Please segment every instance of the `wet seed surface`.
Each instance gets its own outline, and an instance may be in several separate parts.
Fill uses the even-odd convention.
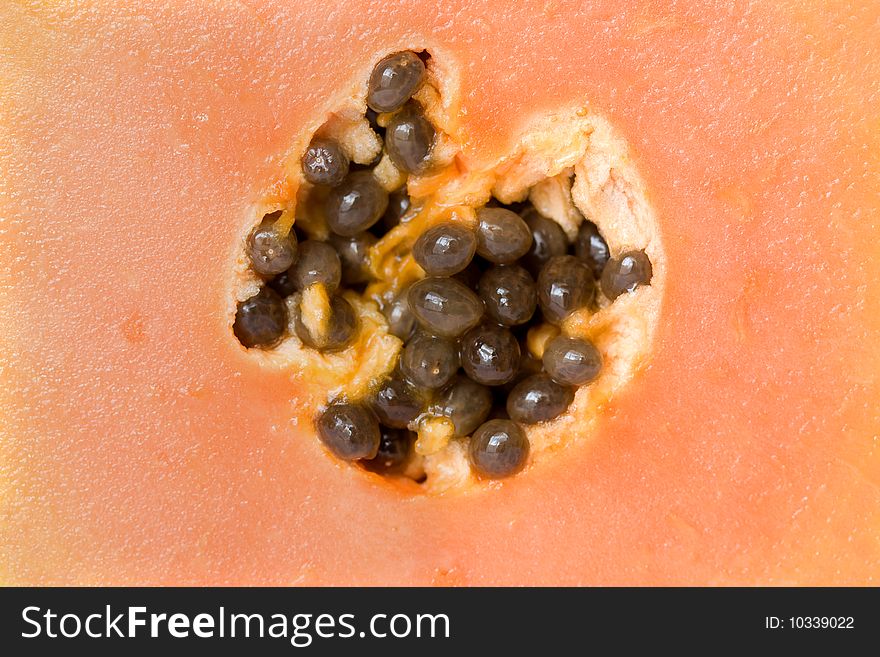
[[[416,103],[410,103],[404,109],[397,113],[386,128],[386,139],[385,144],[389,157],[399,169],[407,173],[422,173],[429,167],[429,156],[434,144],[435,130]]]
[[[525,468],[530,450],[528,427],[566,414],[579,386],[591,385],[603,372],[603,356],[589,340],[565,333],[566,320],[574,313],[594,311],[600,294],[605,304],[652,281],[652,264],[643,251],[614,252],[595,224],[585,218],[572,243],[557,222],[542,215],[528,202],[505,205],[493,199],[475,210],[475,223],[452,221],[433,223],[397,247],[399,259],[411,255],[420,275],[387,294],[369,296],[370,285],[384,279],[372,259],[389,234],[418,214],[421,201],[408,193],[410,177],[433,173],[437,132],[414,96],[426,81],[426,57],[410,52],[389,54],[376,65],[367,84],[366,119],[381,139],[384,153],[402,175],[403,182],[394,188],[380,175],[381,155],[368,165],[355,164],[341,142],[315,136],[300,159],[302,175],[321,210],[321,224],[281,228],[281,211],[265,215],[243,241],[247,262],[263,285],[257,293],[237,305],[232,331],[244,348],[270,350],[286,339],[297,340],[306,348],[329,354],[357,348],[364,327],[354,306],[342,295],[354,295],[379,309],[390,333],[403,342],[394,371],[373,384],[369,394],[349,400],[344,390],[315,417],[316,432],[327,449],[338,458],[359,463],[364,469],[385,477],[410,476],[419,482],[417,460],[452,441],[464,441],[471,469],[481,478],[504,478]]]

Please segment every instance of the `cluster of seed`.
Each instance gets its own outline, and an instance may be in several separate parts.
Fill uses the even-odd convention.
[[[376,298],[392,332],[404,342],[396,369],[363,400],[333,400],[316,420],[319,438],[337,456],[384,474],[400,473],[409,461],[418,429],[429,419],[446,419],[447,439],[471,436],[468,451],[473,469],[483,477],[500,478],[519,472],[527,458],[530,445],[523,426],[553,420],[569,408],[578,387],[594,381],[602,367],[601,355],[588,340],[564,335],[558,326],[573,312],[596,304],[597,287],[610,300],[651,281],[651,264],[644,252],[632,251],[611,259],[608,246],[593,222],[584,219],[573,245],[558,224],[528,205],[504,206],[494,202],[476,210],[476,226],[450,221],[431,226],[416,239],[411,253],[426,275],[393,299]],[[293,229],[284,235],[275,230],[276,215],[267,215],[246,241],[252,269],[267,281],[259,293],[239,304],[233,331],[245,347],[271,347],[282,338],[288,324],[286,297],[290,297],[294,332],[306,346],[326,352],[347,347],[357,332],[358,320],[353,307],[339,293],[341,287],[358,291],[373,278],[368,263],[369,250],[410,208],[406,187],[389,194],[379,185],[370,168],[355,170],[338,143],[315,138],[302,158],[303,175],[311,184],[328,188],[324,213],[331,235],[327,241],[300,240]],[[386,57],[374,69],[367,89],[368,117],[384,140],[384,150],[398,168],[409,175],[429,170],[436,131],[412,97],[424,80],[426,66],[417,53],[403,52]],[[383,114],[384,131],[374,120]]]

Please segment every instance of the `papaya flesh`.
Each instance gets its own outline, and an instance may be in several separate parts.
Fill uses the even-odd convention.
[[[880,10],[875,3],[754,4],[626,2],[419,3],[349,2],[344,12],[289,3],[35,6],[12,1],[0,9],[5,57],[2,65],[2,332],[0,404],[0,580],[14,584],[877,584],[880,567],[880,260],[877,247],[880,152],[878,125]],[[226,273],[245,207],[291,145],[314,131],[340,94],[387,52],[427,48],[455,71],[466,154],[475,160],[504,157],[525,121],[563,106],[585,103],[606,115],[629,145],[656,213],[665,252],[665,281],[658,325],[647,364],[602,409],[590,440],[575,441],[522,476],[460,494],[415,496],[326,457],[299,408],[301,397],[287,372],[250,359],[228,339]]]

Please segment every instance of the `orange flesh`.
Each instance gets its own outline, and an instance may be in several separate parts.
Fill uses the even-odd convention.
[[[481,6],[399,1],[348,3],[344,11],[287,3],[121,7],[36,8],[7,2],[0,10],[2,41],[13,54],[0,68],[3,244],[0,418],[0,578],[4,583],[331,584],[877,584],[880,574],[880,261],[877,244],[880,172],[880,7],[869,1],[836,5],[691,3],[672,10],[663,2],[496,2]],[[497,158],[529,115],[583,100],[607,114],[635,152],[658,215],[666,254],[666,292],[651,362],[605,410],[593,441],[579,442],[522,476],[465,495],[413,496],[326,457],[304,416],[292,422],[298,394],[285,373],[268,371],[230,342],[225,315],[225,265],[257,183],[269,179],[288,145],[319,126],[336,93],[386,52],[426,46],[455,64],[460,76],[462,118],[470,157]]]

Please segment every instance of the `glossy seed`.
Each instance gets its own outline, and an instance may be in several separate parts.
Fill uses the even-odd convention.
[[[256,273],[266,277],[274,276],[288,269],[295,261],[297,257],[297,241],[296,236],[292,230],[286,235],[279,234],[274,227],[274,221],[265,220],[249,234],[247,241],[247,252],[252,267]]]
[[[303,320],[301,309],[301,296],[296,299],[293,305],[294,328],[297,335],[306,346],[324,352],[331,352],[340,350],[348,346],[355,334],[358,324],[357,316],[354,309],[348,301],[339,295],[335,295],[330,298],[330,317],[324,332],[320,335],[313,335]]]
[[[419,236],[414,245],[412,253],[416,261],[425,271],[429,276],[450,276],[464,270],[473,258],[476,248],[476,239],[473,231],[460,223],[444,222],[428,229]]]
[[[404,105],[412,96],[422,83],[425,75],[425,65],[417,55],[409,50],[390,55],[384,58],[374,67],[368,83],[367,100],[368,106],[377,112],[382,113],[395,111]]]
[[[526,255],[522,258],[521,263],[532,275],[537,276],[543,266],[553,257],[567,254],[568,240],[561,226],[556,222],[540,214],[532,206],[522,214],[522,215],[532,234],[532,243]]]
[[[335,248],[341,261],[342,277],[342,282],[347,285],[356,285],[368,282],[372,279],[372,273],[370,269],[370,249],[377,243],[377,238],[369,232],[363,232],[352,236],[346,237],[339,235],[331,235],[328,242]]]
[[[580,227],[575,242],[575,255],[588,266],[596,279],[600,277],[609,257],[609,248],[605,240],[600,233],[597,226],[589,220],[585,220]]]
[[[630,251],[622,254],[618,257],[610,259],[602,272],[601,283],[602,290],[606,297],[612,301],[625,292],[631,292],[641,285],[650,284],[653,273],[651,263],[644,251]]]
[[[414,433],[404,430],[381,427],[381,435],[377,453],[373,458],[360,461],[364,468],[370,471],[380,474],[392,474],[400,472],[404,467],[409,456],[414,439]]]
[[[529,453],[529,442],[522,428],[514,422],[506,419],[494,419],[482,424],[474,433],[469,444],[469,456],[473,469],[481,476],[495,479],[507,477],[517,473],[523,468]]]
[[[397,375],[392,375],[384,380],[374,392],[371,399],[371,406],[382,424],[389,427],[401,429],[406,428],[424,409],[425,401],[414,387]]]
[[[290,280],[297,290],[301,290],[314,283],[322,283],[329,292],[333,292],[339,285],[341,278],[341,265],[339,256],[334,248],[328,243],[315,240],[307,240],[300,244],[299,254],[296,264],[289,270]]]
[[[414,174],[422,173],[428,168],[436,134],[434,127],[415,103],[410,103],[402,110],[393,116],[386,129],[385,148],[392,162],[403,172]]]
[[[484,302],[487,313],[498,323],[509,326],[523,324],[531,319],[537,306],[537,294],[535,282],[526,270],[517,265],[500,265],[489,268],[479,280],[478,293]]]
[[[337,142],[328,139],[314,138],[301,159],[302,170],[305,178],[311,184],[318,185],[335,186],[342,182],[349,170],[349,160]]]
[[[455,436],[459,437],[469,435],[487,418],[492,407],[492,395],[489,388],[473,381],[466,376],[458,375],[451,382],[442,392],[438,400],[431,407],[432,414],[444,416],[451,419],[455,428]]]
[[[276,292],[271,289],[264,287],[257,294],[238,304],[233,327],[233,332],[243,346],[248,348],[272,346],[280,340],[287,326],[287,308],[285,302]]]
[[[542,360],[544,368],[554,381],[562,385],[580,386],[590,382],[598,376],[602,367],[602,359],[600,353],[592,343],[584,339],[562,336],[557,336],[548,342],[543,353]]]
[[[480,322],[483,312],[483,303],[477,295],[457,280],[450,278],[425,278],[413,284],[407,294],[409,305],[418,322],[429,332],[446,337],[457,337]]]
[[[383,304],[382,311],[388,323],[389,332],[404,341],[407,341],[415,332],[417,325],[416,319],[410,307],[406,294],[402,294],[384,305]]]
[[[532,243],[532,234],[528,226],[519,215],[509,210],[498,207],[484,207],[477,211],[477,243],[476,250],[479,255],[493,263],[500,264],[508,264],[515,261],[527,253]]]
[[[389,201],[387,209],[382,218],[382,225],[386,230],[390,230],[399,225],[402,218],[409,210],[411,206],[411,200],[405,187],[389,194]]]
[[[429,389],[441,388],[449,382],[459,368],[459,356],[457,343],[449,339],[422,333],[407,342],[401,352],[400,361],[401,371],[407,379],[417,386]]]
[[[326,217],[328,225],[335,234],[346,236],[353,236],[366,230],[378,221],[386,210],[388,202],[388,195],[369,170],[354,171],[337,187],[331,190],[326,202]]]
[[[521,351],[519,343],[512,333],[507,329],[493,325],[483,325],[474,328],[465,333],[461,340],[460,354],[462,368],[472,380],[485,385],[501,385],[512,380],[516,374],[519,366]]]
[[[545,318],[552,323],[559,323],[573,312],[590,304],[595,297],[595,283],[591,273],[587,266],[574,256],[565,255],[552,258],[542,269],[537,282],[538,300]]]
[[[380,442],[380,431],[377,419],[370,409],[360,404],[344,403],[334,403],[327,407],[317,420],[316,427],[320,439],[330,451],[338,457],[345,460],[370,459],[376,456]]]
[[[540,373],[528,377],[516,385],[508,395],[506,407],[509,415],[513,420],[526,424],[533,424],[554,419],[566,411],[574,399],[574,388],[560,385],[552,380],[548,374]]]

